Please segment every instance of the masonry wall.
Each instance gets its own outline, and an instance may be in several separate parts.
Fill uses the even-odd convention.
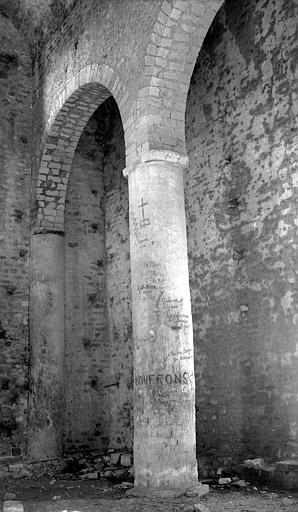
[[[0,187],[0,354],[0,458],[10,456],[19,456],[25,452],[26,444],[27,399],[28,391],[28,304],[30,231],[29,226],[30,190],[31,163],[30,159],[31,139],[31,63],[26,43],[8,19],[0,14]]]
[[[194,328],[198,451],[200,465],[260,456],[274,458],[297,453],[298,441],[297,247],[298,153],[297,122],[298,67],[297,2],[289,0],[275,0],[270,2],[229,0],[216,17],[197,60],[188,96],[186,119],[186,135],[190,164],[185,177],[190,279]]]
[[[107,65],[111,69],[116,71],[130,96],[129,102],[131,106],[136,99],[145,59],[146,50],[150,40],[151,33],[161,5],[161,0],[133,0],[118,0],[115,4],[114,0],[84,0],[76,3],[72,10],[66,11],[57,17],[53,13],[42,33],[38,44],[35,49],[34,72],[35,81],[33,110],[35,122],[34,136],[36,143],[36,149],[33,160],[34,174],[38,172],[39,159],[43,149],[41,138],[49,119],[57,107],[57,101],[67,82],[72,79],[79,70],[94,63],[98,63],[102,66]]]
[[[131,393],[132,351],[128,214],[128,197],[127,182],[121,173],[125,166],[123,129],[120,116],[115,101],[111,98],[99,107],[84,129],[74,157],[67,193],[65,225],[66,239],[65,251],[66,285],[66,366],[65,370],[66,400],[66,412],[64,432],[64,451],[105,448],[110,447],[132,448],[132,398]]]
[[[64,451],[74,450],[93,449],[105,442],[108,432],[108,406],[107,395],[104,389],[107,377],[109,354],[106,319],[106,260],[105,237],[105,213],[102,207],[104,195],[102,138],[96,118],[92,117],[82,134],[74,157],[67,189],[65,217],[65,315],[66,356],[65,361],[65,399],[66,413],[64,431]]]
[[[115,447],[124,447],[132,449],[133,435],[133,414],[132,393],[133,371],[132,366],[133,354],[132,331],[131,294],[129,229],[129,217],[128,184],[127,179],[122,175],[125,167],[125,156],[124,135],[119,112],[115,102],[110,98],[103,105],[106,109],[107,129],[105,137],[104,160],[105,194],[106,242],[107,266],[107,317],[110,347],[111,369],[110,395],[111,427],[111,445]]]

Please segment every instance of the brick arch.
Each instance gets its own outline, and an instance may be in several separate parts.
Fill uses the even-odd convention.
[[[145,57],[145,68],[141,87],[138,94],[137,107],[137,126],[142,135],[137,150],[140,160],[150,160],[150,151],[164,150],[186,156],[185,135],[185,113],[187,96],[191,78],[196,61],[203,42],[214,17],[225,0],[175,0],[171,3],[164,0],[152,33]]]
[[[59,232],[64,232],[64,220],[65,198],[69,175],[75,150],[83,130],[88,121],[97,108],[109,97],[113,96],[118,106],[125,134],[126,153],[131,152],[133,147],[129,141],[134,140],[133,123],[128,103],[129,97],[124,85],[117,74],[110,67],[93,64],[83,68],[70,79],[52,104],[45,129],[42,155],[37,179],[33,225],[33,233],[48,231]]]

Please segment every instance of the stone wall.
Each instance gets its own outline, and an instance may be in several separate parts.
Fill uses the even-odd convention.
[[[65,222],[65,276],[66,280],[65,301],[65,326],[66,346],[65,369],[65,402],[66,408],[64,450],[94,448],[102,443],[107,435],[108,423],[108,405],[104,388],[106,383],[109,355],[106,320],[106,260],[105,237],[105,216],[102,208],[104,193],[102,139],[96,118],[93,116],[84,129],[74,156],[66,197]]]
[[[186,136],[190,165],[185,177],[189,262],[194,327],[198,454],[219,462],[259,456],[276,458],[282,455],[297,453],[298,441],[297,249],[297,188],[298,184],[297,93],[298,46],[297,31],[298,2],[279,0],[270,2],[229,0],[217,16],[209,32],[197,61],[191,82],[187,104]]]
[[[65,231],[66,235],[65,245],[66,293],[66,353],[65,386],[66,413],[64,433],[64,451],[116,447],[127,448],[132,446],[131,415],[132,404],[131,389],[132,356],[130,292],[130,277],[127,182],[121,173],[125,165],[124,154],[124,140],[121,120],[115,101],[111,98],[99,107],[84,129],[74,156],[66,199]]]
[[[64,13],[61,24],[57,23],[57,19],[48,22],[50,29],[43,36],[36,47],[36,54],[34,70],[35,84],[33,108],[35,123],[35,132],[36,150],[33,160],[34,176],[38,171],[40,158],[49,126],[61,108],[61,97],[65,92],[65,87],[73,82],[78,72],[87,66],[97,64],[103,71],[102,84],[106,86],[110,78],[115,90],[109,88],[116,99],[121,112],[125,112],[126,116],[122,121],[131,122],[130,110],[136,98],[145,58],[146,49],[150,41],[151,32],[160,8],[161,0],[139,0],[135,1],[125,0],[117,1],[117,8],[112,0],[85,0],[76,3],[72,10]],[[133,154],[136,146],[136,139],[127,141],[127,150],[129,154]],[[117,72],[117,78],[109,74],[113,70]]]
[[[58,10],[37,26],[32,67],[24,41],[7,18],[0,17],[0,135],[1,139],[0,208],[0,303],[0,456],[21,455],[25,451],[28,372],[29,207],[30,193],[47,208],[49,224],[40,222],[36,229],[64,232],[64,197],[67,189],[65,236],[66,288],[66,337],[64,447],[66,451],[103,447],[132,448],[132,343],[130,300],[130,268],[127,183],[122,174],[123,168],[142,157],[144,162],[166,152],[169,159],[183,160],[184,145],[183,132],[185,97],[195,57],[220,0],[119,0],[115,9],[115,0],[84,0],[74,4],[73,10]],[[209,31],[191,81],[186,114],[186,135],[190,166],[185,175],[190,279],[194,322],[198,455],[219,463],[257,456],[275,458],[298,451],[297,362],[296,326],[297,318],[297,126],[297,4],[294,0],[250,1],[227,0]],[[109,95],[113,94],[122,117],[123,128],[118,111]],[[31,74],[33,69],[33,98],[31,110]],[[82,128],[96,110],[81,136]],[[38,213],[35,200],[32,214]]]
[[[106,236],[107,278],[107,319],[110,355],[110,385],[109,389],[110,407],[110,442],[113,447],[132,448],[133,433],[132,428],[133,415],[132,406],[132,359],[133,355],[132,334],[131,291],[129,229],[128,183],[123,174],[125,166],[125,156],[124,135],[119,112],[115,103],[112,99],[108,99],[103,105],[106,109],[107,123],[107,130],[105,135],[104,158],[105,202]]]
[[[29,253],[30,237],[29,222],[31,163],[30,159],[31,139],[31,63],[26,43],[8,19],[0,15],[0,187],[0,353],[0,457],[17,456],[25,453],[28,382],[28,298],[29,276]]]

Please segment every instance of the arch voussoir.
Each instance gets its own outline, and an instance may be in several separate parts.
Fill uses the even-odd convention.
[[[174,150],[186,155],[185,138],[185,117],[186,101],[193,69],[199,52],[205,37],[215,15],[222,4],[224,0],[176,0],[172,2],[165,0],[162,4],[158,17],[153,29],[145,58],[145,68],[142,82],[137,99],[137,122],[144,135],[139,141],[137,150],[139,155],[146,151],[156,149]]]
[[[112,94],[118,105],[124,126],[131,131],[135,130],[129,106],[129,97],[124,84],[118,74],[106,65],[91,64],[80,70],[66,83],[64,88],[59,94],[55,94],[55,100],[52,105],[45,131],[44,144],[36,186],[35,204],[33,223],[33,233],[49,231],[59,233],[64,231],[64,214],[66,190],[73,157],[82,132],[89,119],[97,108]],[[135,149],[126,142],[130,152]]]

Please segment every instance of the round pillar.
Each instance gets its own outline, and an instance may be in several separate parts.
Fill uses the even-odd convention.
[[[31,279],[30,302],[30,378],[29,401],[29,422],[28,453],[31,458],[37,460],[61,457],[62,451],[62,430],[64,351],[65,347],[64,334],[64,237],[58,234],[46,233],[43,234],[33,234],[31,244]]]
[[[195,389],[192,325],[189,284],[184,197],[183,168],[179,163],[162,160],[156,160],[141,164],[128,173],[129,188],[131,252],[133,328],[134,334],[134,458],[135,486],[169,488],[186,487],[198,483],[195,444]]]

